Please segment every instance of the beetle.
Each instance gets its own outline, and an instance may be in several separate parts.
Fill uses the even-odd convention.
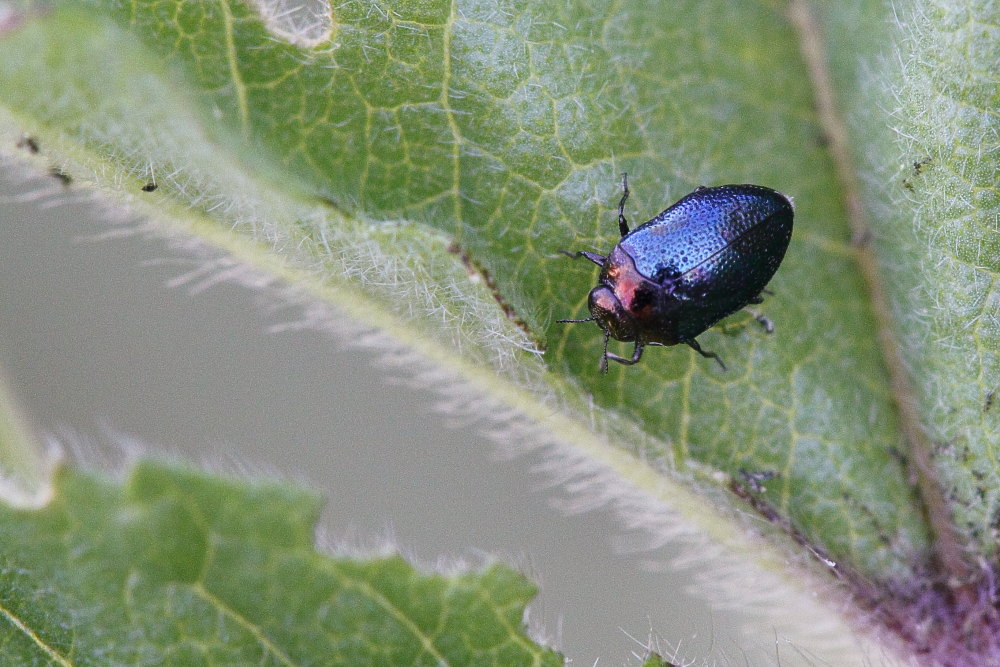
[[[601,373],[607,373],[609,359],[625,365],[637,364],[646,345],[670,346],[684,343],[706,358],[714,358],[725,371],[725,364],[717,354],[702,349],[695,338],[725,317],[749,305],[762,302],[762,293],[783,259],[792,234],[793,208],[788,198],[771,188],[746,184],[698,188],[631,232],[623,210],[629,195],[627,173],[622,176],[623,193],[618,206],[619,241],[607,256],[587,251],[560,251],[573,258],[585,258],[601,267],[598,283],[589,293],[588,304],[591,316],[585,319],[562,319],[561,323],[594,322],[604,331],[604,348],[600,364]],[[607,351],[609,338],[636,344],[630,359]],[[771,323],[759,316],[755,316],[767,329]]]

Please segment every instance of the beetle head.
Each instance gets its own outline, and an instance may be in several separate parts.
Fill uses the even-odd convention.
[[[609,335],[617,340],[624,341],[634,341],[637,337],[637,329],[635,320],[622,304],[612,289],[604,285],[599,285],[590,292],[588,302],[589,309],[595,322]]]

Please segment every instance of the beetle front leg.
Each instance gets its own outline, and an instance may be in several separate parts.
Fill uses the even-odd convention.
[[[690,340],[683,341],[702,356],[706,358],[713,358],[718,362],[723,371],[726,371],[727,369],[724,363],[718,355],[712,352],[703,350],[694,338]]]
[[[631,359],[626,358],[607,352],[606,347],[602,364],[602,372],[607,372],[607,360],[610,359],[615,361],[624,365],[634,365],[640,360],[644,345],[641,341],[636,341],[634,350]]]

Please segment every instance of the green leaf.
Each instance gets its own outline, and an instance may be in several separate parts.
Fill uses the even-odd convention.
[[[163,226],[225,247],[248,264],[290,281],[415,349],[420,355],[597,459],[607,460],[652,495],[669,495],[689,519],[699,513],[675,486],[728,484],[812,552],[833,559],[847,579],[901,595],[905,604],[934,577],[955,576],[955,568],[935,572],[942,544],[995,560],[1000,502],[1000,412],[989,400],[1000,387],[997,92],[997,14],[988,0],[961,5],[870,2],[821,6],[813,25],[806,2],[674,2],[669,9],[585,2],[345,3],[310,17],[275,4],[263,16],[254,3],[94,2],[25,11],[0,32],[0,127],[39,135],[78,180],[102,189]],[[792,245],[764,306],[778,329],[769,337],[737,315],[699,337],[730,366],[725,373],[687,349],[651,349],[639,365],[599,375],[600,331],[554,321],[583,314],[595,267],[557,255],[559,249],[607,251],[616,240],[615,205],[621,171],[630,174],[629,220],[640,223],[701,183],[756,182],[789,193],[797,206]],[[606,452],[605,440],[649,464]],[[723,506],[711,526],[733,527]],[[907,468],[916,462],[922,481],[918,491]],[[160,187],[146,196],[138,188],[152,180]],[[748,480],[770,478],[760,491]]]
[[[313,531],[319,508],[317,497],[279,484],[249,485],[215,479],[196,472],[146,463],[135,468],[124,486],[66,469],[60,471],[52,500],[41,510],[19,511],[0,506],[0,634],[6,662],[21,664],[308,664],[553,664],[563,664],[559,655],[535,645],[521,630],[524,608],[535,590],[521,575],[497,564],[473,573],[444,576],[418,573],[398,556],[363,561],[327,557],[313,551]]]
[[[859,172],[860,194],[870,218],[880,270],[891,300],[889,307],[907,371],[911,377],[922,425],[934,447],[934,461],[960,531],[970,539],[973,551],[996,563],[1000,518],[1000,411],[991,404],[1000,387],[1000,104],[1000,9],[995,2],[954,3],[934,2],[901,7],[894,15],[876,5],[868,11],[824,12],[831,37],[832,70],[841,89],[852,88],[856,94],[842,98],[848,125],[853,138],[851,159]],[[848,57],[859,43],[863,56]]]

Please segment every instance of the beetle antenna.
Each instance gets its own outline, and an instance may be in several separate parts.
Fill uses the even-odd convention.
[[[585,319],[561,319],[555,321],[558,323],[576,323],[591,322],[596,320],[593,316]]]
[[[600,364],[600,372],[605,375],[608,371],[608,354],[607,350],[609,339],[610,333],[608,330],[604,330],[604,345],[603,352]]]
[[[629,233],[629,229],[627,221],[624,215],[624,206],[628,198],[630,193],[627,180],[627,171],[622,176],[622,180],[623,194],[618,207],[618,222],[621,236],[624,237]]]
[[[559,250],[559,252],[571,258],[575,258],[584,257],[599,266],[603,266],[607,258],[604,256],[596,253],[585,251],[581,251],[573,252],[565,250]]]

